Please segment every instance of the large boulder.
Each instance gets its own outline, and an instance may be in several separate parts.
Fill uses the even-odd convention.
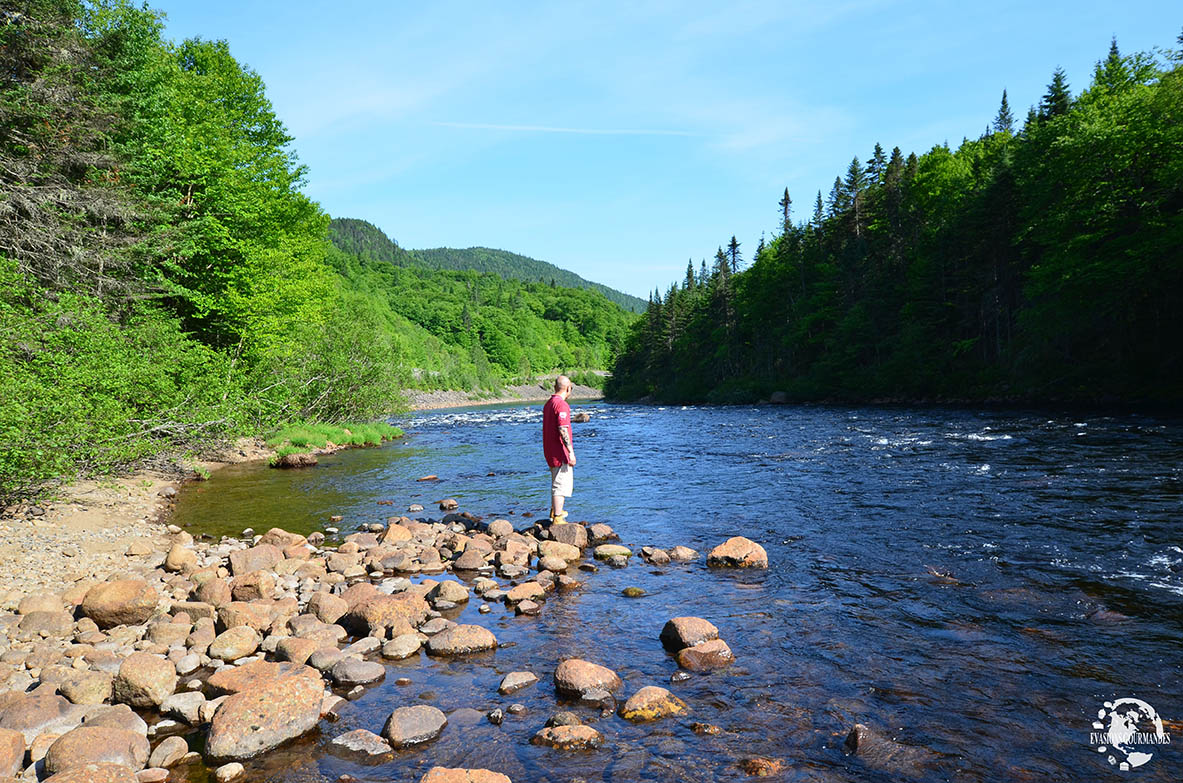
[[[107,672],[99,671],[85,671],[70,675],[58,685],[59,692],[74,704],[95,705],[104,703],[112,697],[113,689],[113,676]]]
[[[23,695],[11,701],[0,710],[0,729],[10,729],[21,733],[27,747],[38,735],[53,733],[62,734],[79,725],[89,707],[71,703],[61,696],[43,691]]]
[[[156,609],[159,599],[157,591],[143,580],[130,579],[104,582],[91,587],[84,596],[81,606],[82,613],[93,620],[101,628],[106,629],[121,625],[135,625],[144,623],[150,618]]]
[[[712,567],[761,568],[768,568],[767,554],[761,545],[742,536],[730,538],[710,551],[707,558],[707,564]]]
[[[388,718],[383,729],[383,734],[393,747],[397,749],[430,741],[438,737],[447,723],[447,719],[443,712],[427,704],[396,708]]]
[[[259,538],[258,544],[275,546],[281,550],[291,546],[304,545],[307,541],[306,537],[300,534],[292,533],[279,528],[272,528]]]
[[[734,655],[726,643],[720,639],[714,639],[695,646],[682,649],[677,654],[677,662],[682,668],[692,671],[706,671],[723,667],[731,664],[734,660]]]
[[[620,677],[611,669],[580,659],[568,659],[560,663],[554,674],[555,689],[560,695],[577,698],[592,690],[603,690],[611,693],[623,686]]]
[[[71,634],[74,628],[74,618],[70,613],[63,611],[32,611],[23,615],[16,627],[20,633],[20,638],[33,639],[44,636],[63,637]]]
[[[581,524],[560,522],[551,525],[549,531],[552,538],[556,541],[582,549],[588,546],[588,536],[587,529]]]
[[[245,625],[231,628],[216,637],[209,646],[207,652],[210,657],[227,661],[233,661],[252,654],[257,650],[262,640],[258,632],[249,626]]]
[[[719,637],[718,628],[703,618],[687,616],[673,618],[666,623],[660,634],[660,638],[666,649],[675,652],[684,648],[695,646]]]
[[[206,746],[206,754],[216,763],[244,760],[268,751],[315,728],[320,718],[324,689],[319,677],[288,676],[271,681],[265,686],[237,693],[226,698],[214,714],[211,723]]]
[[[427,645],[427,650],[430,655],[443,656],[461,655],[495,649],[498,643],[493,633],[487,629],[476,625],[456,625],[446,629],[430,638]]]
[[[654,686],[645,686],[629,698],[619,711],[620,717],[633,722],[645,722],[657,720],[665,717],[682,714],[688,711],[687,705],[665,688]]]
[[[124,765],[105,762],[82,765],[46,778],[44,783],[139,783],[135,770]]]
[[[308,601],[307,610],[323,623],[336,623],[350,608],[348,602],[342,598],[327,592],[315,592]]]
[[[137,770],[143,769],[149,757],[149,742],[144,736],[126,729],[83,725],[60,736],[49,748],[44,760],[46,772],[51,775],[88,764],[107,763],[119,764]]]
[[[198,561],[197,554],[191,549],[178,542],[172,546],[166,556],[164,563],[165,570],[172,572],[190,573],[198,568]]]
[[[418,625],[426,618],[429,608],[423,598],[408,591],[392,595],[381,594],[357,604],[339,620],[340,624],[356,636],[371,636],[382,639],[399,635],[408,632]]]
[[[235,667],[224,669],[211,675],[207,681],[207,686],[214,696],[233,694],[259,689],[265,689],[275,682],[293,676],[302,677],[319,684],[321,680],[319,673],[309,666],[288,662],[274,662],[259,660]]]
[[[282,552],[278,547],[271,544],[260,544],[249,548],[232,552],[229,557],[231,571],[234,576],[240,576],[244,574],[263,569],[271,569],[284,558]]]
[[[383,679],[385,675],[385,667],[380,663],[372,661],[367,661],[352,657],[345,657],[336,662],[328,672],[336,685],[343,687],[370,684]]]
[[[0,729],[0,779],[18,776],[23,767],[23,761],[25,756],[26,744],[22,733],[12,729]]]
[[[473,769],[433,767],[420,779],[420,783],[512,783],[511,779],[504,774],[485,769]]]
[[[427,598],[433,602],[440,601],[445,601],[457,604],[467,602],[470,598],[468,589],[463,585],[458,582],[450,580],[446,580],[439,583],[428,592]]]
[[[556,541],[543,541],[539,543],[539,553],[540,557],[557,557],[567,562],[574,562],[580,560],[582,556],[582,551],[576,546],[555,540]]]
[[[135,708],[154,708],[159,706],[166,698],[174,693],[178,679],[174,664],[166,658],[144,652],[138,652],[131,655],[122,662],[113,683],[113,698],[117,701]]]

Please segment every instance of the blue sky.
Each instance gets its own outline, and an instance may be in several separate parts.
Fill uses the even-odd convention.
[[[687,259],[709,257],[735,233],[747,258],[762,235],[778,225],[776,202],[787,185],[800,218],[856,154],[864,162],[876,142],[919,153],[943,142],[978,136],[993,117],[1004,86],[1018,119],[1042,94],[1055,66],[1065,67],[1074,92],[1084,87],[1115,34],[1123,52],[1173,45],[1183,20],[1178,2],[892,2],[869,0],[818,2],[317,2],[156,0],[152,5],[166,12],[168,37],[227,38],[236,57],[259,72],[309,171],[307,190],[331,215],[369,219],[407,248],[492,246],[534,256],[641,297],[683,275]]]

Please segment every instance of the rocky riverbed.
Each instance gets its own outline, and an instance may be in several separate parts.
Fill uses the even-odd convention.
[[[480,614],[537,615],[570,592],[594,589],[595,572],[602,567],[628,568],[635,557],[654,565],[699,559],[699,553],[686,548],[629,550],[605,524],[486,521],[443,500],[439,517],[392,517],[385,523],[368,523],[330,548],[318,532],[308,537],[276,528],[218,541],[197,541],[181,528],[156,526],[149,516],[170,493],[143,485],[144,516],[130,527],[131,544],[117,557],[86,561],[96,572],[50,589],[17,586],[16,610],[0,616],[0,781],[130,781],[249,780],[252,763],[284,744],[332,722],[343,705],[386,677],[388,663],[422,654],[478,667],[488,664],[479,654],[499,647],[490,628],[449,620],[467,602],[480,602]],[[497,690],[506,697],[550,675],[561,703],[530,741],[557,751],[594,750],[604,742],[603,733],[563,706],[581,706],[635,724],[686,714],[688,705],[663,685],[651,683],[628,695],[618,674],[594,660],[537,661],[543,672],[517,671],[504,675]],[[450,717],[425,698],[391,711],[383,724],[344,732],[330,741],[338,754],[377,761],[436,739]],[[660,635],[663,646],[678,658],[680,678],[729,666],[737,656],[704,617],[671,618]],[[760,544],[734,536],[707,554],[708,566],[766,568],[768,559]],[[498,770],[436,768],[428,770],[423,781],[508,781]],[[498,724],[517,707],[490,711],[483,719]]]

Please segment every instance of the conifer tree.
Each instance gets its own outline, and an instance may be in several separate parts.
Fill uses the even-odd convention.
[[[782,220],[781,223],[782,233],[787,233],[790,227],[790,223],[791,205],[792,203],[788,189],[785,187],[782,199],[777,203],[780,208]]]
[[[1132,74],[1125,58],[1121,55],[1117,44],[1116,37],[1112,37],[1108,56],[1103,60],[1097,62],[1094,75],[1094,83],[1105,90],[1110,91],[1119,91],[1130,83]]]
[[[705,258],[700,260],[700,267],[698,281],[699,285],[704,287],[708,284],[709,278]]]
[[[869,184],[877,184],[881,183],[884,175],[887,161],[885,153],[880,143],[876,142],[871,159],[868,164],[866,171],[866,176]]]
[[[1057,67],[1053,74],[1053,78],[1040,104],[1039,119],[1046,120],[1066,114],[1069,110],[1071,105],[1071,95],[1065,72],[1061,68]]]
[[[822,195],[820,189],[817,192],[814,210],[812,223],[815,228],[820,230],[824,216],[824,212]]]
[[[740,246],[734,234],[729,243],[727,250],[727,256],[732,274],[739,273],[739,266],[742,261],[742,257],[739,250]]]
[[[696,288],[695,271],[692,259],[689,259],[685,278],[684,289],[687,291],[692,291]]]
[[[1006,88],[1003,91],[999,109],[993,124],[993,130],[998,133],[1005,132],[1009,132],[1013,133],[1014,118],[1009,105]]]

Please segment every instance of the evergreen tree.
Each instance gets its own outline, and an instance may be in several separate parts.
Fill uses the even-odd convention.
[[[993,128],[994,132],[1009,132],[1013,133],[1014,118],[1009,105],[1006,88],[1003,91],[999,109],[993,124]]]
[[[732,274],[739,273],[739,266],[742,261],[742,257],[739,250],[740,246],[734,234],[729,243],[727,250],[727,256]]]
[[[781,227],[782,233],[788,233],[790,226],[791,205],[792,203],[788,189],[785,187],[782,198],[778,203],[781,214]]]
[[[1053,78],[1047,90],[1041,101],[1038,115],[1040,120],[1046,120],[1067,114],[1071,106],[1071,95],[1065,72],[1061,68],[1057,67],[1053,74]]]
[[[700,267],[698,281],[699,287],[705,287],[709,281],[709,277],[705,258],[700,260]]]
[[[823,201],[820,189],[817,192],[812,221],[812,224],[815,229],[820,229],[824,218]]]
[[[1103,60],[1096,63],[1094,74],[1094,84],[1106,91],[1117,92],[1131,83],[1132,75],[1129,65],[1119,52],[1116,37],[1112,37],[1108,56]]]
[[[884,175],[887,161],[885,153],[880,143],[876,142],[871,159],[868,164],[866,172],[867,181],[872,185],[881,183]]]
[[[695,269],[691,258],[688,262],[684,286],[685,291],[692,291],[696,288]]]

